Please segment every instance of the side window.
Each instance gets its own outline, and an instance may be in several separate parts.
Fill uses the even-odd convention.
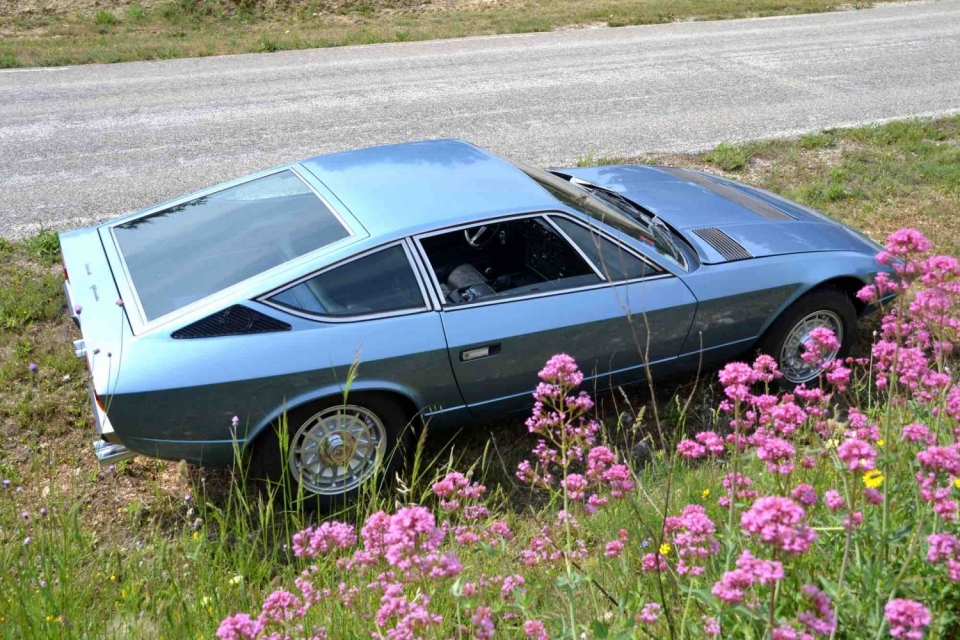
[[[601,279],[570,243],[541,216],[489,223],[472,228],[426,237],[420,240],[443,294],[445,305],[456,305],[557,291],[602,283]]]
[[[614,282],[645,277],[661,272],[657,268],[638,258],[618,245],[584,226],[563,217],[557,216],[551,218],[571,239],[610,281]]]
[[[285,290],[270,298],[271,302],[301,311],[322,316],[345,317],[425,308],[426,304],[420,288],[404,249],[398,244],[333,268]]]

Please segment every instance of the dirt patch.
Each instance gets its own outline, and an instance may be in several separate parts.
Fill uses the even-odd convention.
[[[108,11],[121,17],[132,7],[138,6],[150,11],[169,5],[186,14],[193,13],[204,15],[219,13],[228,15],[243,11],[267,14],[284,14],[301,12],[309,8],[312,13],[334,13],[349,9],[380,10],[421,10],[432,8],[447,10],[466,8],[484,8],[500,4],[502,0],[438,0],[435,4],[429,0],[326,0],[309,3],[296,0],[0,0],[0,17],[26,17],[63,16],[79,13],[92,16],[101,11]]]

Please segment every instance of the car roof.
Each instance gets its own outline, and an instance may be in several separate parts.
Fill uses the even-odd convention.
[[[458,140],[433,140],[361,149],[315,157],[299,163],[332,192],[373,237],[397,237],[508,213],[563,208],[557,200],[514,165],[495,155],[466,142]]]

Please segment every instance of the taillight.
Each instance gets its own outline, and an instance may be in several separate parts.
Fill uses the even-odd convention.
[[[62,259],[61,262],[64,276],[65,280],[69,282],[69,277],[67,269],[65,264],[65,260],[62,255]]]

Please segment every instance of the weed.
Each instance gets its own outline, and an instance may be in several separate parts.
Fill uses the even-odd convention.
[[[109,11],[101,10],[95,14],[95,23],[100,26],[110,26],[116,24],[118,21],[116,15]]]
[[[747,166],[752,156],[752,154],[745,145],[734,145],[724,142],[717,146],[710,152],[704,156],[704,160],[713,164],[725,171],[737,171],[741,170]]]
[[[132,21],[139,22],[146,20],[147,14],[143,6],[138,4],[132,4],[127,9],[127,18]]]
[[[14,68],[20,66],[20,65],[15,55],[11,53],[2,53],[0,56],[0,68]]]

